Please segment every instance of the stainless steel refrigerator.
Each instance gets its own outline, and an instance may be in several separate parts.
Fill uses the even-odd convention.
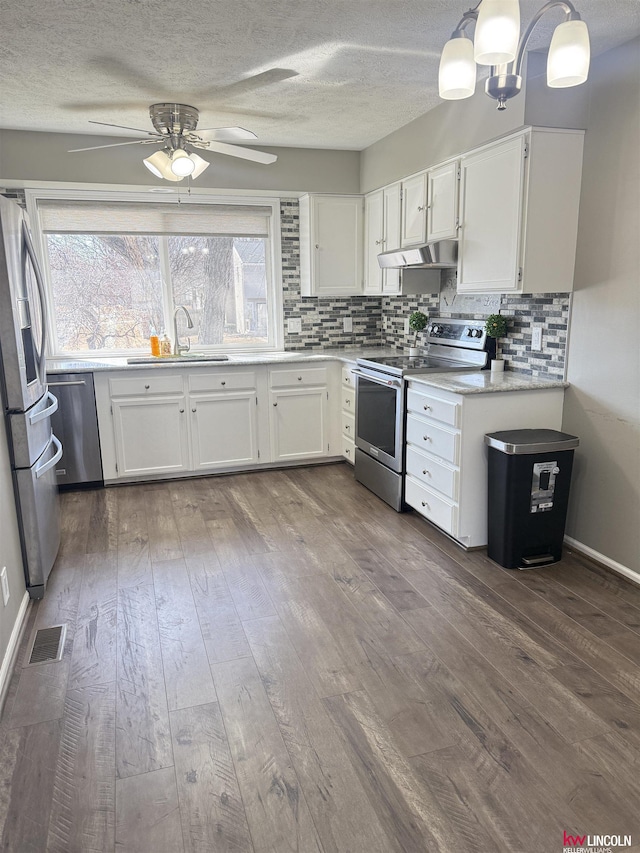
[[[53,433],[50,419],[59,404],[46,385],[46,305],[41,273],[34,250],[26,213],[15,202],[0,196],[0,382],[8,442],[27,590],[32,598],[41,598],[60,545],[60,519],[55,467],[62,454],[62,444]]]

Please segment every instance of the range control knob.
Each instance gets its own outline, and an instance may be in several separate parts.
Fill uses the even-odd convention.
[[[432,328],[432,334],[437,335],[441,334],[443,330],[442,326],[438,324],[434,324]]]
[[[480,329],[476,328],[477,329],[471,329],[470,331],[470,335],[475,338],[477,338],[481,337],[482,333]]]

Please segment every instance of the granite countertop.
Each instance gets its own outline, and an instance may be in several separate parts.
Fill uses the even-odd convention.
[[[493,374],[488,371],[434,373],[422,375],[413,375],[409,377],[411,381],[462,395],[515,391],[543,390],[553,388],[565,388],[569,387],[568,383],[560,379],[533,377],[527,374],[511,372]]]
[[[180,362],[164,361],[160,357],[154,363],[128,364],[126,357],[83,360],[47,359],[47,373],[52,374],[83,372],[154,370],[172,368],[220,368],[250,365],[277,365],[291,363],[312,362],[336,360],[344,362],[355,362],[358,358],[378,356],[394,356],[399,354],[397,350],[387,347],[371,347],[367,348],[341,349],[335,348],[323,350],[269,353],[230,353],[228,361],[191,361],[187,359]]]

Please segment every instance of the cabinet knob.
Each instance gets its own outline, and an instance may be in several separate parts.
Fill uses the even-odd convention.
[[[422,475],[429,475],[430,477],[430,473],[427,469],[423,469],[422,473],[424,474]]]
[[[431,410],[431,406],[430,406],[426,404],[423,407],[425,411],[429,411]]]
[[[315,244],[315,248],[317,249],[321,248],[319,246],[319,244]]]
[[[179,411],[180,413],[184,413],[185,409],[184,411],[184,408],[180,408]]]
[[[375,243],[375,245],[381,245],[383,241],[384,240],[376,240]]]
[[[424,441],[429,441],[430,439],[428,435],[424,435],[423,438]]]
[[[350,406],[350,401],[351,403],[350,399],[346,399],[345,401],[346,405]]]
[[[277,407],[278,403],[277,405],[277,402],[274,402],[273,405],[275,407]]]
[[[348,432],[350,429],[350,425],[345,425],[345,428]]]
[[[191,410],[194,414],[195,412],[196,414],[197,410],[196,408],[192,408]]]
[[[421,503],[424,508],[430,509],[429,504],[427,502],[423,501]]]
[[[226,385],[226,381],[221,381],[221,385],[224,386]]]
[[[149,390],[150,386],[149,384],[145,384],[145,390]]]
[[[299,376],[297,377],[298,381],[302,381],[303,376],[302,378],[302,376]]]
[[[422,206],[418,206],[418,211],[421,212],[425,210],[425,206],[424,205]]]

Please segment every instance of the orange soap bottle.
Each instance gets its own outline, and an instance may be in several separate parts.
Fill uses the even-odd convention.
[[[154,327],[152,325],[150,332],[150,338],[149,336],[151,355],[155,357],[160,357],[160,342],[159,337]]]

